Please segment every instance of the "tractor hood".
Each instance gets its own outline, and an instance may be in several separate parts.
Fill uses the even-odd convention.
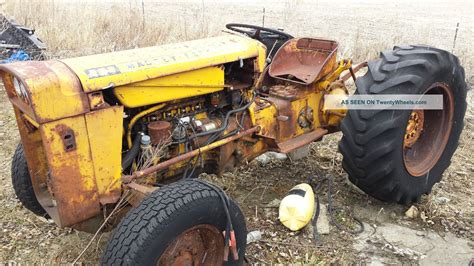
[[[261,43],[250,38],[238,35],[229,34],[222,36],[174,44],[136,49],[60,60],[40,61],[26,61],[0,65],[0,74],[11,102],[30,118],[40,124],[46,122],[90,112],[90,106],[87,94],[111,87],[118,87],[150,80],[166,76],[173,78],[172,74],[183,73],[189,73],[193,70],[203,69],[242,59],[254,58],[255,72],[262,72],[265,62],[265,48]]]
[[[216,65],[248,58],[257,58],[257,72],[263,71],[265,59],[265,47],[259,42],[250,38],[238,35],[229,34],[227,35],[173,44],[108,53],[61,60],[65,64],[78,76],[85,92],[101,90],[106,88],[115,87],[174,74]]]

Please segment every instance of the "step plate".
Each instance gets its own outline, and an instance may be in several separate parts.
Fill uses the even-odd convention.
[[[297,137],[277,144],[278,148],[278,152],[285,153],[287,153],[293,150],[301,147],[321,138],[326,134],[328,133],[328,130],[320,128],[317,128],[317,129],[309,133],[301,135]]]

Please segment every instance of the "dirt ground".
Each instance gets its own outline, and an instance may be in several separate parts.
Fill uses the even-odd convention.
[[[341,165],[342,156],[337,152],[337,144],[342,134],[338,133],[325,137],[323,141],[311,144],[310,156],[297,161],[273,160],[265,164],[254,161],[220,177],[206,176],[223,187],[238,201],[246,215],[248,231],[258,230],[263,233],[262,240],[248,245],[247,258],[251,264],[288,263],[355,263],[380,264],[467,265],[474,257],[474,183],[474,123],[473,94],[470,90],[464,128],[459,146],[442,181],[435,186],[431,194],[423,197],[420,203],[415,204],[420,214],[414,218],[405,217],[405,212],[410,206],[383,203],[364,194],[349,183]],[[474,52],[471,47],[474,41],[473,4],[468,1],[339,1],[266,1],[259,3],[242,1],[147,1],[147,17],[165,13],[163,20],[175,13],[185,15],[194,10],[201,10],[203,18],[213,22],[207,26],[208,35],[216,34],[226,22],[261,23],[263,6],[265,9],[265,25],[279,27],[298,36],[323,36],[341,41],[340,53],[344,56],[352,56],[358,61],[374,56],[380,51],[396,44],[424,43],[452,50],[456,23],[460,23],[455,52],[465,67],[468,83],[474,86]],[[12,109],[2,88],[0,92],[0,215],[0,263],[66,264],[72,262],[88,243],[92,235],[69,229],[59,229],[48,220],[34,215],[25,210],[14,196],[10,175],[11,157],[19,139]],[[275,199],[280,200],[291,187],[302,182],[315,173],[332,176],[334,180],[332,197],[335,206],[344,207],[345,213],[335,215],[338,221],[350,226],[354,223],[345,214],[351,212],[363,221],[365,229],[362,234],[354,235],[338,230],[332,224],[328,235],[323,235],[316,244],[309,230],[294,234],[278,223]],[[80,261],[86,264],[97,264],[109,234],[104,232],[90,247]],[[319,195],[323,204],[327,204],[327,185],[323,185]],[[46,30],[37,27],[39,35]],[[118,1],[110,1],[109,5],[117,5]]]

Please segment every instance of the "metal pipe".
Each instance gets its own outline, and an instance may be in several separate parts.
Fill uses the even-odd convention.
[[[357,65],[349,70],[350,72],[345,74],[340,78],[344,81],[346,81],[351,77],[355,78],[355,73],[357,73],[362,68],[367,66],[367,62],[364,62]]]
[[[134,172],[132,175],[128,175],[122,176],[122,183],[128,183],[135,179],[151,174],[168,167],[179,162],[189,159],[200,154],[224,145],[231,142],[235,140],[254,133],[259,131],[261,127],[257,126],[252,128],[248,129],[237,134],[212,143],[184,154],[178,156],[145,169],[138,171]]]
[[[136,122],[141,118],[162,108],[167,104],[162,103],[162,104],[157,105],[143,111],[134,116],[131,120],[128,126],[127,135],[127,143],[129,150],[132,146],[132,138],[131,140],[132,129]]]

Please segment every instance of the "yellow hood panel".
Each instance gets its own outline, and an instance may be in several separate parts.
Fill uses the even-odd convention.
[[[187,71],[244,59],[256,57],[258,70],[263,71],[265,59],[265,47],[259,42],[243,36],[229,34],[222,36],[173,44],[122,51],[61,60],[77,74],[85,92],[95,91],[110,87],[115,87]]]

